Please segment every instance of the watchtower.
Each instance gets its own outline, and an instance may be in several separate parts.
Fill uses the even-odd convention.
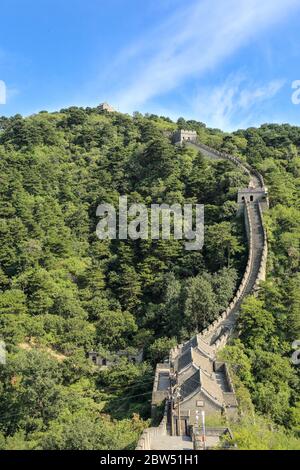
[[[175,131],[173,134],[173,139],[172,139],[174,144],[181,144],[185,141],[190,142],[196,142],[197,140],[197,132],[193,130],[186,130],[180,129],[182,130]]]
[[[259,201],[263,210],[269,208],[268,191],[267,187],[251,188],[250,187],[245,189],[240,189],[238,192],[238,201],[239,205],[249,202],[249,203]]]
[[[115,112],[115,110],[112,106],[105,102],[103,103],[101,103],[98,107],[99,110],[102,111],[111,112]]]

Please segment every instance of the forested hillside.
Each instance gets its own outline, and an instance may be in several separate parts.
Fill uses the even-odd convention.
[[[241,421],[236,424],[235,434],[240,447],[300,447],[298,436],[300,423],[299,368],[291,364],[291,342],[300,337],[300,276],[299,272],[300,204],[300,128],[272,125],[226,134],[197,122],[180,119],[175,124],[168,118],[136,113],[132,116],[73,107],[56,113],[43,112],[30,117],[0,118],[0,332],[8,352],[8,363],[0,368],[0,449],[116,449],[133,448],[143,427],[148,425],[154,366],[166,356],[171,347],[207,325],[226,307],[243,273],[247,257],[243,219],[237,216],[237,189],[248,184],[247,177],[228,161],[208,161],[193,149],[171,145],[169,133],[178,128],[196,130],[202,142],[247,160],[262,172],[270,191],[271,208],[266,217],[269,242],[268,278],[257,298],[251,297],[245,302],[239,324],[240,338],[222,352],[233,370],[240,401]],[[96,207],[104,201],[117,207],[119,195],[127,195],[130,203],[200,203],[205,205],[205,242],[202,251],[185,251],[184,241],[140,240],[99,240],[96,235]],[[122,357],[112,369],[100,370],[88,361],[87,353],[93,349],[109,359],[119,350],[128,351],[144,349],[144,363],[132,364]],[[260,438],[252,431],[256,426],[265,431]],[[278,428],[275,439],[270,431]]]

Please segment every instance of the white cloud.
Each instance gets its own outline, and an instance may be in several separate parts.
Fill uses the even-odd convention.
[[[268,27],[281,20],[295,8],[299,6],[299,0],[232,0],[195,0],[187,2],[162,24],[149,33],[145,34],[142,39],[124,50],[116,60],[110,74],[118,76],[118,92],[111,94],[113,102],[118,104],[121,110],[130,112],[138,108],[153,98],[168,92],[174,89],[190,78],[201,78],[205,72],[216,66]],[[256,89],[256,96],[243,93],[240,97],[241,103],[249,103],[256,99],[260,99],[260,94],[265,95],[266,89]],[[274,83],[268,93],[272,93],[272,87]]]
[[[219,128],[223,130],[231,131],[238,128],[242,128],[255,125],[257,121],[262,120],[262,115],[258,116],[258,105],[271,99],[283,88],[286,80],[275,80],[263,85],[249,82],[245,77],[239,74],[229,76],[227,80],[219,86],[199,90],[192,104],[193,112],[200,120],[205,122],[211,127]]]
[[[251,89],[243,89],[240,94],[238,104],[242,108],[247,109],[253,105],[265,100],[270,99],[276,95],[281,89],[285,83],[285,80],[274,80],[265,85],[257,88]]]

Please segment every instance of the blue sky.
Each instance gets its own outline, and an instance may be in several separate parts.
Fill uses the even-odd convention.
[[[270,122],[287,122],[300,125],[300,106],[292,103],[292,82],[300,79],[300,0],[97,0],[0,0],[0,80],[5,82],[7,89],[7,104],[0,104],[0,115],[31,114],[45,109],[50,111],[73,105],[82,106],[94,106],[106,100],[123,112],[139,111],[167,115],[175,119],[181,116],[205,122],[209,126],[230,130]]]

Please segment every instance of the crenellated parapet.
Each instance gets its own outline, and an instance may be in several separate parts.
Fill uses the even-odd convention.
[[[225,311],[221,313],[217,319],[208,327],[200,333],[202,340],[210,345],[213,349],[215,353],[220,348],[224,346],[230,338],[235,325],[240,306],[245,296],[258,289],[260,281],[265,280],[268,247],[267,244],[267,235],[263,220],[263,211],[269,208],[268,191],[265,186],[263,177],[258,171],[254,169],[247,163],[238,158],[211,148],[206,145],[197,142],[189,145],[199,149],[203,154],[209,158],[218,158],[227,159],[231,161],[241,168],[245,173],[249,175],[249,187],[238,191],[238,201],[240,208],[244,212],[245,226],[248,242],[248,259],[242,280],[233,298]]]

